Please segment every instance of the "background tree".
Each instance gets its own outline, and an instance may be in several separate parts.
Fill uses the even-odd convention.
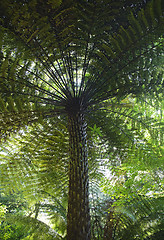
[[[152,1],[147,3],[139,1],[132,4],[127,1],[106,2],[98,1],[66,1],[60,2],[50,1],[42,2],[34,0],[21,2],[8,0],[1,4],[1,49],[2,53],[1,70],[1,122],[3,122],[0,135],[4,138],[12,132],[19,130],[22,126],[26,126],[43,119],[54,129],[53,121],[47,119],[64,119],[68,130],[70,159],[68,168],[69,188],[68,198],[67,239],[90,239],[89,191],[87,137],[87,116],[96,116],[96,110],[100,109],[101,115],[110,119],[110,113],[112,108],[128,97],[145,99],[145,95],[150,96],[156,95],[160,97],[163,93],[162,88],[163,83],[160,66],[162,47],[162,7],[160,1]],[[135,116],[133,111],[125,112],[121,115]],[[105,119],[100,117],[99,122],[104,123]],[[116,136],[121,136],[120,132],[116,131]],[[119,121],[116,112],[115,117]],[[136,132],[140,131],[139,126]],[[106,129],[107,133],[111,130]]]

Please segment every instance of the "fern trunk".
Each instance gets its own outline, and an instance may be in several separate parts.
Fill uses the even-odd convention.
[[[89,201],[89,189],[88,166],[87,150],[86,131],[86,123],[84,119],[84,114],[77,113],[69,115],[69,126],[70,148],[70,153],[69,176],[69,189],[68,204],[67,227],[67,240],[91,240],[90,228],[90,224]]]

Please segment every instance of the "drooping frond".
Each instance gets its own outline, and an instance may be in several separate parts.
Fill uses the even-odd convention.
[[[61,123],[61,119],[56,118],[56,121],[52,121],[47,126],[47,124],[35,126],[35,131],[33,128],[29,128],[25,131],[20,132],[20,133],[14,140],[14,145],[12,139],[8,146],[4,145],[1,149],[1,185],[5,186],[7,193],[11,188],[15,191],[22,190],[29,196],[36,192],[45,190],[54,191],[54,179],[56,182],[56,192],[60,192],[64,188],[66,187],[67,180],[67,176],[64,174],[67,172],[68,158],[68,139],[67,132],[65,126]],[[56,124],[56,127],[51,127]]]
[[[120,97],[132,93],[136,95],[144,88],[149,90],[149,84],[153,85],[153,78],[147,79],[141,80],[143,73],[150,75],[154,74],[154,70],[150,70],[151,59],[158,55],[162,50],[162,37],[160,41],[162,26],[162,16],[161,3],[157,0],[147,4],[145,8],[136,13],[137,17],[131,12],[127,21],[122,26],[116,16],[120,14],[117,3],[106,3],[104,8],[98,1],[96,6],[93,10],[93,2],[79,3],[81,4],[70,2],[69,4],[64,1],[59,7],[54,8],[46,3],[42,3],[40,7],[37,2],[28,3],[21,5],[15,2],[12,8],[5,10],[7,18],[3,18],[2,23],[11,33],[16,35],[24,52],[24,59],[30,58],[27,54],[31,51],[30,56],[33,60],[33,65],[29,63],[21,62],[20,67],[27,75],[32,74],[33,76],[31,80],[25,78],[22,82],[22,87],[27,87],[27,93],[32,101],[31,97],[36,99],[40,102],[53,105],[60,105],[68,110],[71,108],[72,104],[77,105],[79,109],[84,109],[89,105],[93,104],[102,100],[116,96]],[[119,26],[113,34],[114,27],[114,18]],[[36,90],[31,96],[28,91],[32,87]],[[22,75],[18,70],[16,83]],[[106,25],[103,21],[106,16]],[[110,22],[113,29],[108,26]],[[143,57],[147,54],[147,60]],[[145,66],[141,66],[141,60]],[[38,79],[36,84],[35,76]],[[128,67],[133,64],[133,68]],[[16,94],[20,94],[18,90]],[[137,64],[135,69],[134,64]],[[33,71],[34,67],[37,70]],[[155,77],[154,81],[157,82]]]
[[[120,232],[119,234],[122,239],[131,239],[135,237],[139,233],[140,238],[145,238],[149,236],[153,239],[153,235],[160,236],[160,234],[162,235],[164,230],[162,226],[164,220],[162,216],[163,206],[162,201],[163,203],[163,197],[155,198],[151,198],[139,196],[135,198],[134,198],[132,203],[129,204],[129,208],[128,206],[124,209],[122,209],[118,207],[118,214],[120,211],[120,221],[122,225],[123,223],[123,228]]]
[[[17,225],[22,227],[22,225],[24,226],[24,230],[25,232],[29,230],[29,235],[28,233],[27,239],[31,238],[31,237],[37,240],[41,239],[44,240],[44,239],[51,240],[60,240],[64,239],[51,228],[46,224],[34,218],[28,216],[14,215],[8,214],[10,215],[6,216],[6,221],[7,219],[8,223],[13,223],[14,221]]]
[[[113,161],[114,164],[127,163],[128,164],[139,163],[141,168],[155,168],[159,166],[159,162],[161,167],[163,166],[163,100],[158,105],[158,106],[154,103],[149,102],[149,99],[142,100],[137,102],[134,98],[129,96],[128,98],[123,100],[122,102],[118,102],[113,99],[113,101],[107,101],[104,103],[99,105],[99,110],[93,111],[92,115],[88,115],[88,121],[92,127],[96,123],[100,129],[99,142],[96,150],[95,146],[95,152],[98,152],[98,149],[100,149],[100,153],[99,157],[104,164],[106,164],[108,158],[110,163]],[[92,147],[92,142],[89,143],[90,147]],[[93,144],[96,146],[96,143]],[[94,156],[94,153],[91,154]]]

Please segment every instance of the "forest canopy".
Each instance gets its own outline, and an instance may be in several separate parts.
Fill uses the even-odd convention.
[[[164,233],[163,206],[164,145],[163,144],[164,116],[163,45],[163,3],[159,0],[144,1],[110,0],[81,0],[77,1],[67,0],[21,0],[7,0],[0,3],[0,169],[0,239],[6,240],[10,239],[46,239],[89,240],[130,239],[161,239]]]

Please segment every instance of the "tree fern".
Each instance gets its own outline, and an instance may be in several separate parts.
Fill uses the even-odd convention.
[[[104,101],[119,103],[130,94],[134,97],[143,99],[145,95],[162,95],[163,80],[160,74],[162,70],[161,62],[162,44],[162,7],[160,1],[152,1],[145,4],[139,1],[132,5],[125,1],[121,2],[81,1],[46,2],[34,1],[13,2],[9,1],[1,3],[1,14],[0,18],[2,31],[1,38],[1,49],[3,56],[1,63],[1,96],[2,122],[5,117],[3,112],[7,112],[9,121],[2,129],[2,137],[5,137],[11,133],[19,130],[21,126],[26,126],[36,121],[45,121],[42,126],[48,126],[45,143],[52,147],[52,142],[59,141],[58,137],[49,138],[50,134],[57,134],[52,130],[57,130],[48,118],[65,119],[69,140],[69,185],[68,216],[67,220],[68,228],[67,239],[90,239],[90,222],[89,205],[88,172],[87,123],[89,123],[86,116],[94,116],[96,111]],[[45,149],[39,142],[33,140],[36,144],[30,144],[35,161],[31,164],[28,153],[18,143],[18,148],[24,153],[25,165],[23,165],[18,154],[19,170],[16,174],[12,164],[4,171],[9,170],[11,176],[19,177],[18,172],[21,171],[20,178],[27,183],[28,190],[37,188],[39,182],[48,183],[50,188],[51,180],[46,171],[51,163],[51,148]],[[140,117],[137,122],[137,132],[129,131],[129,124],[125,125],[122,120],[126,121],[136,114],[132,111],[122,110],[120,115],[116,110],[112,116],[112,112],[107,106],[105,111],[101,111],[109,120],[115,119],[118,125],[114,124],[117,140],[115,140],[121,153],[121,146],[129,148],[128,142],[122,140],[120,146],[117,139],[123,135],[135,139],[136,134],[140,140],[143,136],[140,132],[141,128]],[[41,150],[36,151],[37,143],[45,153],[41,156]],[[16,102],[19,95],[22,100],[23,106]],[[112,129],[110,129],[110,136],[107,141],[112,143]],[[28,169],[36,169],[29,171],[31,176],[25,177]],[[62,143],[57,152],[62,159],[59,152],[63,148]],[[10,162],[11,157],[5,156],[6,161]],[[157,63],[159,67],[155,73],[154,69]],[[63,163],[62,176],[65,169],[65,163]],[[108,129],[104,127],[103,131],[109,133]],[[62,161],[67,163],[67,156]],[[33,124],[32,129],[36,127],[37,131],[37,125]],[[56,174],[52,167],[52,175]],[[30,178],[37,181],[30,182]],[[58,161],[55,159],[52,165]],[[43,144],[43,133],[41,139]],[[104,123],[100,118],[99,122]],[[156,60],[153,64],[152,59]]]

